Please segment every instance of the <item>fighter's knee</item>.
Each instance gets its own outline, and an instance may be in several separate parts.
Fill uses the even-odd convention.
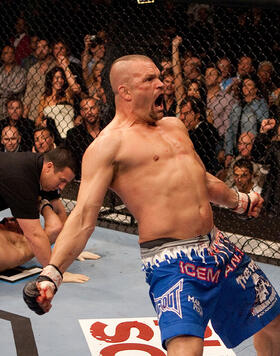
[[[58,235],[61,231],[63,227],[63,225],[62,223],[58,223],[54,225],[49,225],[45,228],[45,232],[46,232],[52,244],[54,242]]]
[[[203,341],[200,337],[189,336],[185,335],[187,336],[180,336],[170,339],[167,343],[167,355],[170,356],[202,356],[203,352]]]
[[[58,223],[55,230],[55,233],[59,234],[61,231],[63,227],[63,225],[60,221],[59,225]]]
[[[273,334],[278,334],[280,339],[280,313],[278,316],[263,328],[260,332],[260,333]]]
[[[279,333],[280,333],[280,313],[278,316],[267,325],[267,328]]]

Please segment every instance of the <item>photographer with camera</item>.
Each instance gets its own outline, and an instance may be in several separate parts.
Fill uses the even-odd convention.
[[[82,54],[81,59],[84,80],[89,96],[99,100],[102,100],[104,104],[106,101],[104,90],[102,87],[101,78],[101,73],[104,67],[104,62],[103,60],[105,52],[105,43],[103,39],[97,35],[86,35],[84,39],[85,48]]]
[[[99,62],[104,59],[105,51],[105,40],[101,35],[101,31],[96,34],[87,34],[84,38],[84,50],[81,55],[82,68],[86,70],[89,74],[92,73],[94,66]],[[84,78],[86,81],[85,77]]]

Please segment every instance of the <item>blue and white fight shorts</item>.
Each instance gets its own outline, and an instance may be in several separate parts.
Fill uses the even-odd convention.
[[[206,327],[210,318],[213,327],[228,348],[235,347],[244,340],[257,332],[274,319],[280,312],[280,303],[278,294],[256,263],[228,240],[221,232],[214,228],[209,234],[186,240],[162,239],[141,244],[141,255],[147,282],[150,286],[150,296],[158,317],[163,347],[166,348],[166,341],[180,335],[190,335],[203,338]]]

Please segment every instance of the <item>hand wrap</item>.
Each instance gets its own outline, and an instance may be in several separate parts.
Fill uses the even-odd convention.
[[[255,192],[250,192],[249,194],[245,193],[237,192],[238,196],[238,203],[235,209],[230,209],[238,214],[248,217],[248,214],[251,210],[252,205],[259,199],[259,194]]]
[[[34,281],[28,282],[25,286],[23,290],[23,298],[28,307],[32,310],[39,315],[46,313],[40,306],[37,301],[37,297],[41,294],[40,293],[37,287],[37,283],[45,282],[47,284],[51,283],[53,290],[54,295],[62,282],[63,276],[57,267],[53,265],[47,265],[42,271],[40,275]]]

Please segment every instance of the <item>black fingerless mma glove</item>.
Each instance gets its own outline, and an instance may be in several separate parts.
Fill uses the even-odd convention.
[[[39,315],[46,313],[40,306],[37,301],[37,298],[40,294],[36,284],[45,281],[51,282],[54,286],[54,295],[57,291],[59,286],[62,282],[63,276],[59,269],[53,265],[47,265],[42,271],[40,275],[33,281],[28,282],[25,286],[23,290],[23,298],[28,307],[32,310]]]

